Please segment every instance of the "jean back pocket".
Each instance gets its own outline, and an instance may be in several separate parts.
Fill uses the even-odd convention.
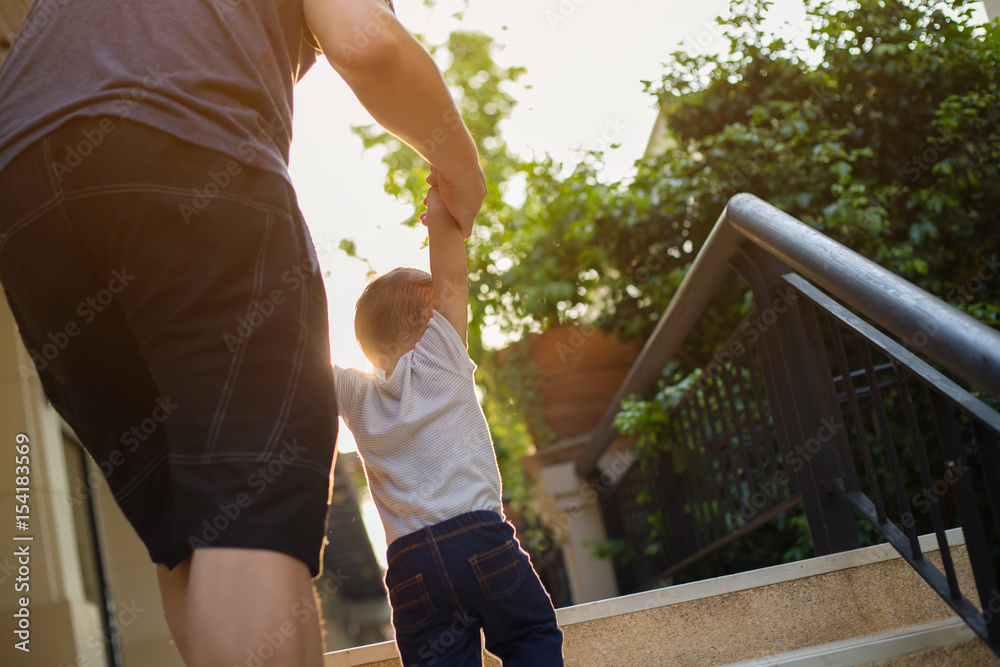
[[[392,623],[397,631],[413,631],[420,628],[431,620],[434,610],[422,574],[418,574],[401,582],[389,590],[389,597],[392,610]]]
[[[521,553],[516,542],[509,538],[503,545],[483,553],[475,555],[468,559],[478,582],[483,595],[488,599],[498,599],[512,596],[521,583],[523,576],[523,566],[521,562]]]

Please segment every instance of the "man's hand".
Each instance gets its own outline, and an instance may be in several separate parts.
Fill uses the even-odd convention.
[[[354,91],[360,101],[382,127],[411,147],[436,168],[435,178],[445,205],[457,220],[465,239],[471,235],[472,226],[486,193],[486,186],[475,143],[464,123],[441,74],[431,56],[402,26],[384,0],[304,0],[303,7],[307,23],[330,63]]]
[[[451,176],[446,175],[440,170],[432,165],[430,174],[426,180],[429,185],[438,190],[440,197],[448,211],[453,216],[460,228],[464,239],[468,239],[471,235],[473,223],[480,209],[486,194],[486,182],[484,173],[481,166],[477,165],[475,170],[467,170]]]

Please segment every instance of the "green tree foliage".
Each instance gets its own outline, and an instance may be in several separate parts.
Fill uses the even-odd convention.
[[[962,288],[1000,249],[1000,85],[1000,26],[974,26],[970,24],[971,3],[910,0],[858,0],[849,4],[813,3],[808,10],[814,25],[808,41],[811,50],[795,51],[784,39],[759,30],[768,3],[734,2],[732,17],[720,20],[730,39],[729,52],[717,55],[673,54],[659,83],[647,85],[665,112],[673,144],[664,154],[639,162],[635,178],[628,184],[599,185],[593,165],[584,163],[562,180],[549,172],[529,175],[529,199],[520,222],[532,239],[502,277],[507,292],[525,284],[547,291],[544,312],[523,292],[512,300],[517,318],[551,321],[582,306],[595,308],[603,322],[641,338],[648,335],[730,197],[741,191],[751,192],[935,294],[988,322],[995,322],[1000,295],[1000,280],[990,280],[974,293]],[[702,361],[709,347],[695,345],[687,350]],[[567,283],[577,290],[548,287]]]
[[[589,155],[569,169],[546,157],[529,160],[514,154],[502,137],[502,124],[516,106],[514,91],[524,68],[500,66],[493,58],[498,47],[489,36],[458,30],[443,45],[432,47],[480,149],[490,189],[470,246],[470,351],[480,362],[484,404],[504,471],[513,473],[530,445],[511,396],[484,354],[480,330],[493,325],[515,337],[565,321],[592,321],[641,341],[651,332],[728,200],[737,192],[750,192],[995,327],[1000,313],[1000,277],[976,281],[1000,247],[1000,24],[973,25],[971,0],[860,0],[808,3],[811,26],[804,45],[761,28],[769,4],[764,0],[735,0],[728,18],[718,19],[729,45],[721,54],[672,54],[659,81],[645,83],[666,115],[672,145],[661,154],[638,161],[633,178],[609,183],[602,179],[600,156]],[[381,148],[387,170],[386,191],[415,207],[407,224],[415,224],[425,189],[426,164],[407,145],[371,127],[355,128],[367,148]],[[689,371],[703,363],[749,306],[744,286],[734,281],[723,288],[682,353]]]

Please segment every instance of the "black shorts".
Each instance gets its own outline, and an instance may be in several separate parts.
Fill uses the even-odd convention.
[[[314,576],[320,571],[337,429],[325,292],[315,252],[290,185],[278,175],[247,167],[228,156],[183,142],[150,127],[117,119],[74,119],[22,153],[0,175],[0,278],[24,341],[47,396],[90,453],[122,510],[146,545],[153,561],[173,568],[197,547],[267,548],[305,561]],[[70,479],[75,498],[80,486]]]

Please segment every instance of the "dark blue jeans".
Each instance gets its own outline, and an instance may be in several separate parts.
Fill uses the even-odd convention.
[[[404,666],[465,667],[482,664],[481,629],[485,637],[486,649],[501,659],[505,666],[528,667],[557,667],[562,665],[562,633],[557,624],[553,606],[526,554],[520,547],[511,524],[494,512],[477,511],[464,514],[397,539],[388,548],[388,569],[385,582],[389,593],[397,645]]]

